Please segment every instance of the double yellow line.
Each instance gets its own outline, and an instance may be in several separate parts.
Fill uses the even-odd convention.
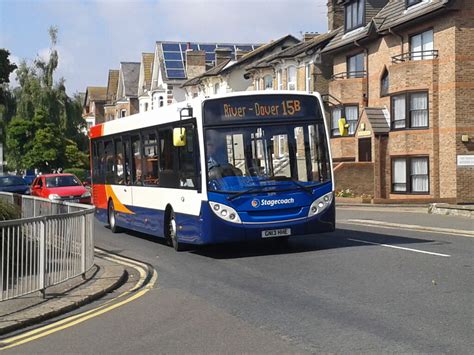
[[[120,256],[108,254],[102,250],[96,249],[96,254],[105,259],[125,265],[134,268],[139,271],[140,277],[138,281],[132,289],[124,292],[100,306],[88,311],[63,319],[52,324],[47,325],[4,340],[0,341],[0,351],[12,348],[32,341],[49,335],[76,325],[88,320],[96,317],[135,300],[141,297],[153,288],[157,280],[157,274],[154,269],[152,275],[146,286],[145,283],[147,278],[146,265]]]

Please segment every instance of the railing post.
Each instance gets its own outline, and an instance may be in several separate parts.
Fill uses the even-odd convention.
[[[45,283],[46,249],[46,224],[44,220],[43,220],[39,222],[40,224],[40,229],[39,262],[39,288],[43,296],[44,299],[45,295]]]
[[[80,217],[82,217],[81,244],[81,269],[82,277],[85,281],[86,275],[85,276],[86,271],[86,235],[87,227],[86,223],[87,223],[86,215],[84,215]]]

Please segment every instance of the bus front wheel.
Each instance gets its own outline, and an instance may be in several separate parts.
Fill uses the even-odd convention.
[[[113,232],[111,233],[115,233],[119,232],[120,228],[116,225],[116,215],[114,207],[112,200],[110,200],[108,206],[108,219],[110,230]]]
[[[184,248],[183,244],[178,241],[177,230],[177,226],[174,211],[171,209],[168,214],[167,223],[167,231],[166,229],[168,242],[176,251],[182,251],[185,249]]]

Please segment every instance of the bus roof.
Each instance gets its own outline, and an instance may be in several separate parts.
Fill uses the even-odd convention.
[[[196,117],[196,113],[200,113],[202,106],[205,101],[223,98],[244,96],[261,95],[279,95],[283,94],[315,96],[321,101],[320,93],[309,93],[301,91],[280,90],[276,91],[266,90],[268,91],[246,91],[221,94],[203,98],[201,97],[176,103],[156,109],[105,122],[95,126],[91,127],[89,136],[92,139],[128,131],[154,126],[158,124],[164,124],[179,121],[180,118],[179,113],[180,108],[192,107]]]

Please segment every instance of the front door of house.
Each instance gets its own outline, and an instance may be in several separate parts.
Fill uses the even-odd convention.
[[[372,161],[371,148],[371,138],[364,138],[358,140],[359,159],[359,162],[368,162]]]

